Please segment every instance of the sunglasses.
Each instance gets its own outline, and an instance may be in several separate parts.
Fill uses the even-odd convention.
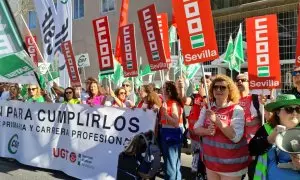
[[[70,91],[66,91],[65,94],[72,94],[74,92]]]
[[[214,85],[213,88],[213,90],[217,91],[218,90],[222,91],[222,92],[226,90],[227,88],[227,86],[218,85]]]
[[[122,87],[130,87],[130,85],[128,84],[123,84]]]
[[[38,88],[28,88],[28,91],[33,91],[37,89]]]
[[[248,80],[246,79],[236,79],[236,82],[240,82],[238,81],[244,82],[248,82]]]
[[[290,74],[292,74],[292,76],[296,76],[300,75],[300,71],[294,71]]]
[[[284,109],[288,114],[292,114],[295,110],[296,112],[296,113],[300,114],[300,107],[298,106],[296,107],[284,107],[280,109]]]

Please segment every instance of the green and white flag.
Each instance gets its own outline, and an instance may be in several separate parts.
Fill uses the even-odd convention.
[[[240,72],[240,67],[243,62],[244,64],[244,59],[243,42],[242,25],[241,23],[239,29],[239,30],[235,40],[234,47],[233,55],[238,65],[236,65],[238,66],[233,68],[239,72]]]
[[[31,59],[24,49],[23,46],[23,42],[16,25],[7,3],[6,0],[0,0],[0,81],[21,83],[14,79],[20,76],[27,74],[24,78],[28,77],[27,78],[31,77],[29,72],[33,70]]]

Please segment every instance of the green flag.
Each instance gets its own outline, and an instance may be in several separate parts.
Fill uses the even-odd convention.
[[[193,64],[188,66],[186,69],[187,78],[190,79],[192,79],[196,74],[200,68],[200,66],[201,68],[200,63],[196,64]]]
[[[169,41],[170,47],[172,47],[172,43],[176,42],[177,40],[177,31],[175,26],[174,28],[173,24],[169,29]]]
[[[140,70],[139,75],[141,76],[145,76],[151,74],[153,74],[153,72],[152,72],[149,64],[145,65],[144,68],[141,64],[140,66]]]
[[[242,25],[243,24],[240,24],[239,30],[235,40],[234,47],[233,55],[236,59],[239,65],[240,65],[244,62],[244,58],[243,43]]]
[[[31,63],[31,59],[24,49],[22,39],[19,33],[18,29],[16,25],[13,17],[10,11],[7,3],[5,0],[1,0],[0,3],[0,75],[8,79],[12,79],[24,74],[28,72],[33,70]]]
[[[226,50],[225,54],[224,61],[225,62],[229,64],[229,69],[232,70],[232,64],[231,66],[232,62],[231,63],[233,54],[234,46],[232,38],[232,35],[230,35],[230,36]]]

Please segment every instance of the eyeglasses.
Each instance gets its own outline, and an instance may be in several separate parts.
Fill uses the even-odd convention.
[[[248,80],[246,79],[236,79],[236,82],[240,82],[238,81],[244,82],[248,82]]]
[[[290,74],[292,74],[292,76],[296,76],[300,75],[300,71],[294,71]]]
[[[222,92],[226,90],[228,88],[226,86],[218,85],[214,85],[213,88],[213,90],[217,91],[218,90],[222,91]]]
[[[130,85],[128,84],[122,84],[122,87],[130,87]]]
[[[125,92],[119,92],[119,95],[125,95],[127,93]]]
[[[38,88],[28,88],[28,91],[33,91],[37,89]]]
[[[292,114],[295,110],[296,112],[296,113],[300,114],[300,107],[298,106],[296,107],[284,107],[280,109],[284,109],[288,114]]]
[[[66,91],[65,94],[72,94],[74,92],[70,91]]]

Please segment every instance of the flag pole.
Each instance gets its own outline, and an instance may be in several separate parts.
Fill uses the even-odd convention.
[[[46,63],[46,62],[40,51],[40,50],[35,40],[34,39],[32,34],[25,20],[24,19],[23,15],[21,13],[20,16],[24,24],[27,31],[28,31],[29,35],[32,39],[34,44],[37,49],[37,51],[39,54],[44,64]],[[51,78],[52,80],[53,78],[51,72],[50,73],[49,68],[50,67],[46,66],[46,70],[47,70]],[[47,80],[48,83],[48,78],[46,78]]]
[[[200,63],[201,68],[203,77],[204,77],[204,84],[206,95],[208,107],[209,111],[211,108],[209,98],[209,96],[207,84],[205,79],[205,75],[203,63]]]
[[[262,105],[261,120],[262,118],[262,127],[264,125],[265,119],[265,111],[264,102]],[[262,97],[266,97],[264,95],[264,89],[262,89]]]

